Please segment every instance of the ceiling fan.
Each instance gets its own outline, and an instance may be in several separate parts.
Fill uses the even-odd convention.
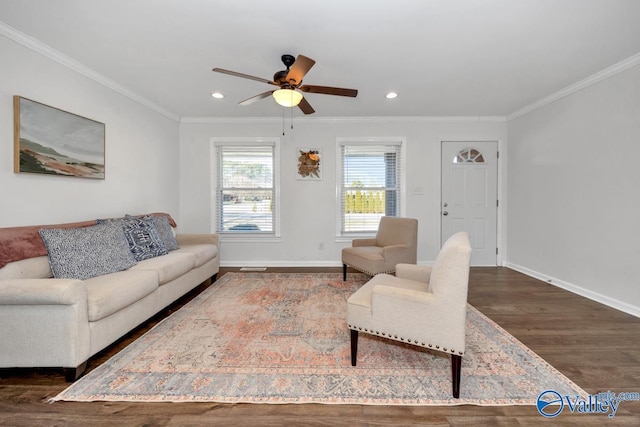
[[[314,60],[303,55],[298,55],[297,59],[290,55],[286,54],[281,57],[282,62],[286,66],[286,70],[277,71],[274,75],[273,80],[269,80],[241,73],[220,68],[213,68],[212,71],[253,80],[276,86],[280,88],[268,91],[239,102],[240,105],[248,105],[262,99],[273,96],[278,104],[288,107],[298,106],[304,114],[313,114],[315,111],[304,97],[301,92],[343,96],[350,97],[357,97],[358,90],[352,89],[311,85],[302,85],[303,78],[315,63]]]

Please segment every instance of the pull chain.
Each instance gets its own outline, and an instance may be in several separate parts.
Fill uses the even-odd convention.
[[[284,137],[285,133],[285,115],[286,113],[284,107],[283,109],[282,129],[282,134]],[[290,129],[294,130],[293,123],[293,109],[291,106],[290,111]]]

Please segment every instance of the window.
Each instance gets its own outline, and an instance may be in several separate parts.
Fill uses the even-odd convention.
[[[380,216],[401,216],[402,178],[402,140],[397,139],[377,139],[369,141],[341,140],[339,144],[341,164],[338,169],[341,176],[339,177],[340,235],[359,234],[368,234],[377,232]]]
[[[485,161],[483,155],[477,150],[473,148],[465,148],[458,153],[454,158],[452,163],[459,164],[467,164],[484,163]]]
[[[239,142],[229,141],[214,141],[216,157],[216,166],[215,223],[217,232],[229,236],[233,234],[249,235],[267,235],[274,236],[277,232],[276,209],[278,205],[277,194],[277,146],[274,141],[266,141],[262,140],[253,142],[244,140]]]

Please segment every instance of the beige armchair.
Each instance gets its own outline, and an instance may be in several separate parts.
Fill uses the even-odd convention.
[[[356,367],[358,337],[359,331],[445,353],[451,356],[452,372],[453,396],[459,399],[461,364],[465,349],[465,339],[468,281],[471,250],[468,233],[460,232],[455,234],[446,241],[439,253],[433,267],[404,264],[397,265],[396,276],[381,274],[374,277],[351,296],[347,302],[347,323],[351,333],[351,365]]]
[[[410,218],[383,216],[380,221],[377,233],[375,238],[361,239],[354,239],[351,247],[342,249],[343,280],[346,280],[348,266],[373,276],[380,273],[394,273],[397,263],[408,263],[415,264],[417,260],[417,240],[418,220]]]

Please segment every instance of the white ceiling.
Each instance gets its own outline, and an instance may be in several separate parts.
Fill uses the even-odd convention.
[[[249,106],[238,106],[237,102],[273,88],[267,84],[211,72],[216,66],[268,79],[284,67],[279,59],[282,54],[303,54],[317,61],[304,80],[307,84],[346,87],[360,90],[357,99],[315,94],[305,95],[316,111],[314,117],[375,116],[507,116],[611,66],[640,53],[640,0],[299,0],[293,3],[255,0],[0,0],[0,21],[47,46],[178,117],[280,117],[283,111],[270,97]],[[223,100],[214,100],[210,95],[214,90],[226,94]],[[383,96],[392,89],[400,96],[390,101]]]

